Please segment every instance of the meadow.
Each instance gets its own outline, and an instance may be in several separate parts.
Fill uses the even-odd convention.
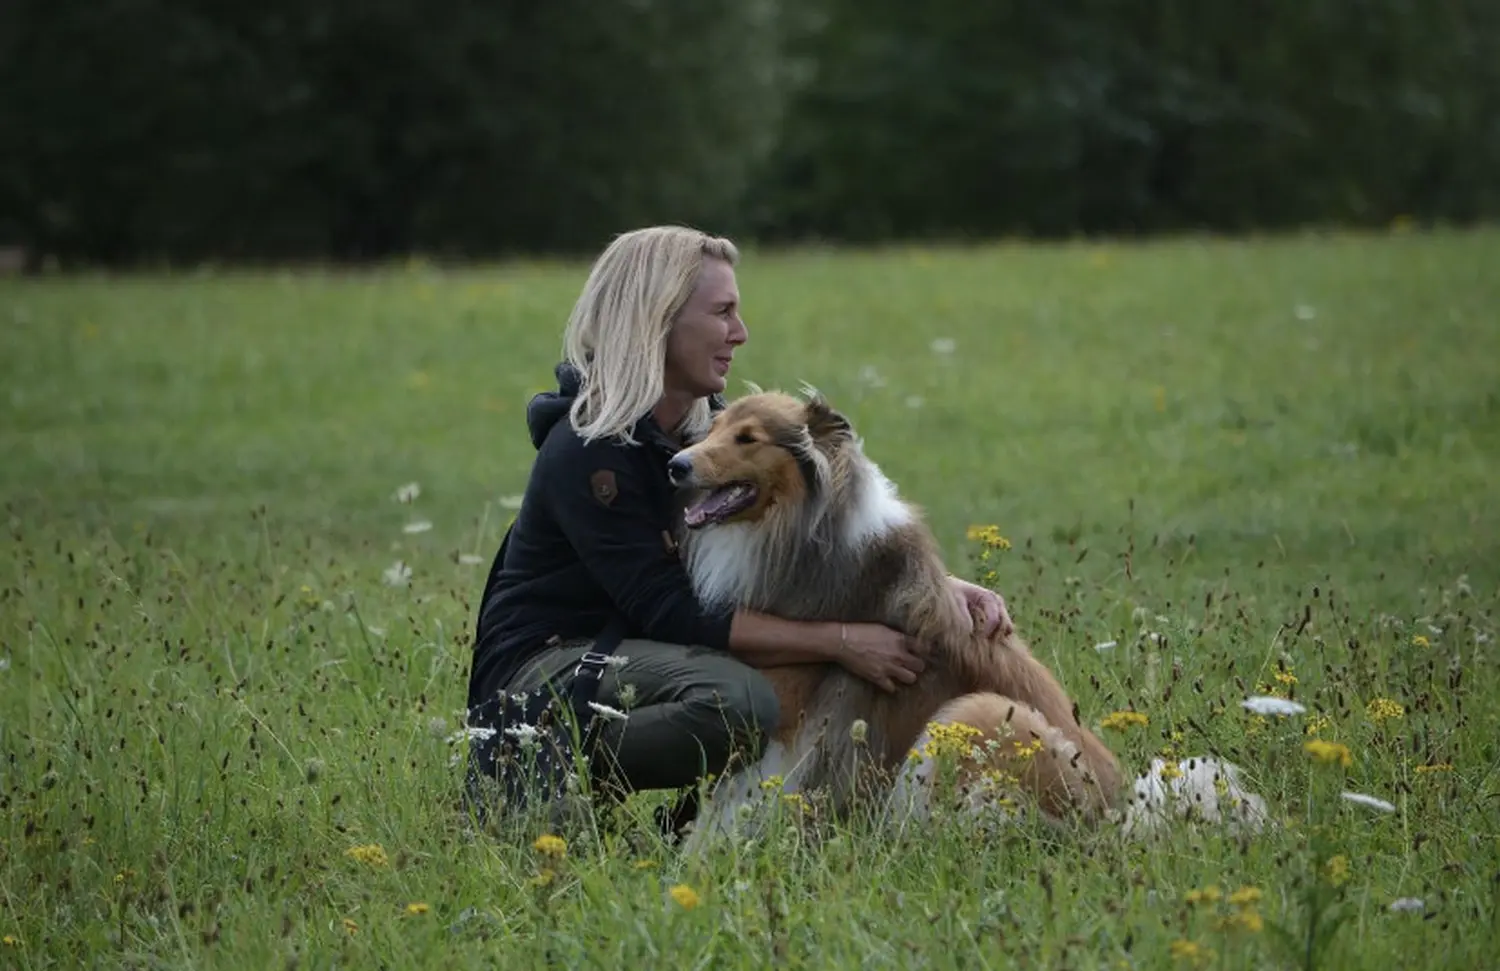
[[[620,820],[535,844],[473,832],[458,811],[460,731],[474,614],[485,571],[528,475],[527,397],[546,387],[586,264],[534,262],[448,269],[421,262],[363,272],[311,269],[0,280],[0,489],[8,533],[0,558],[0,966],[22,968],[636,967],[973,968],[1481,968],[1500,948],[1500,731],[1495,605],[1500,586],[1500,231],[1447,231],[1261,239],[748,252],[738,275],[752,339],[737,357],[731,388],[816,386],[851,417],[881,467],[925,510],[957,573],[990,581],[1094,726],[1118,710],[1146,716],[1104,734],[1134,771],[1164,752],[1229,758],[1270,805],[1274,825],[1252,839],[1186,826],[1151,844],[1124,840],[1116,829],[1057,833],[1029,820],[998,828],[950,817],[897,837],[862,819],[837,827],[790,810],[766,840],[692,861],[652,835],[646,796]],[[1295,698],[1304,715],[1264,718],[1240,706],[1254,693]],[[983,548],[968,531],[989,524],[1009,542]]]

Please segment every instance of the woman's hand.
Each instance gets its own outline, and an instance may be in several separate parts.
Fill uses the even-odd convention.
[[[881,624],[852,623],[841,625],[840,649],[835,656],[837,661],[852,673],[890,692],[896,691],[899,684],[908,685],[914,683],[925,668],[925,649],[914,639]]]
[[[964,609],[972,615],[977,613],[983,617],[982,627],[976,623],[976,631],[982,631],[986,637],[994,636],[997,631],[1003,636],[1010,636],[1014,631],[1014,626],[1003,599],[998,593],[950,575],[949,581]]]

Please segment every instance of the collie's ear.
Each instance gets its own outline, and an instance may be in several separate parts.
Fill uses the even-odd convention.
[[[830,406],[826,399],[820,394],[814,393],[807,401],[805,407],[804,422],[812,438],[816,441],[827,441],[840,437],[852,437],[852,426],[847,417]]]

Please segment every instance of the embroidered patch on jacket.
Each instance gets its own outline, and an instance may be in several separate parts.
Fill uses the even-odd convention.
[[[591,488],[593,496],[603,505],[607,507],[611,505],[618,493],[614,472],[607,469],[601,469],[594,472],[590,477]]]

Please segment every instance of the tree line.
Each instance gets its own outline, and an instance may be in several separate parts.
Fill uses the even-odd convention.
[[[671,220],[764,241],[842,241],[1275,229],[1308,224],[1377,225],[1398,217],[1471,223],[1500,213],[1500,4],[1490,0],[1259,0],[1210,6],[1187,0],[1082,0],[1045,4],[959,0],[576,0],[483,4],[469,0],[277,0],[238,5],[196,0],[11,0],[0,9],[0,242],[73,265],[209,260],[376,259],[414,252],[471,257],[596,250],[615,231]]]

